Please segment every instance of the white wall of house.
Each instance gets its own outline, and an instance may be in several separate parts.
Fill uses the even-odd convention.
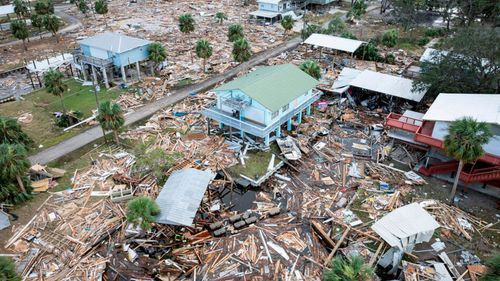
[[[492,131],[494,135],[487,144],[482,147],[486,152],[491,154],[500,156],[500,126],[492,124],[490,126]],[[432,134],[432,137],[440,140],[444,140],[445,136],[448,134],[448,130],[449,122],[436,121],[434,127]]]

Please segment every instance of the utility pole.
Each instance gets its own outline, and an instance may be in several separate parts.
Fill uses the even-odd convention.
[[[92,84],[94,92],[95,98],[97,109],[97,115],[99,112],[99,102],[97,92],[97,84],[94,79],[94,76],[92,75],[91,74],[92,78]],[[100,126],[102,130],[103,136],[105,143],[107,143],[107,139],[106,136],[105,131],[102,126],[101,124]]]

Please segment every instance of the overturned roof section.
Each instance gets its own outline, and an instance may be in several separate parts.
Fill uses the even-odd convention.
[[[372,225],[372,229],[390,245],[404,251],[411,251],[415,244],[429,241],[433,234],[434,230],[440,226],[429,213],[422,208],[418,203],[413,203],[396,209],[383,217]]]
[[[322,34],[317,34],[315,33],[308,37],[304,42],[306,44],[323,47],[346,52],[353,53],[365,42],[357,40],[350,39],[334,36]]]
[[[108,51],[116,53],[121,53],[140,47],[148,45],[152,42],[151,41],[143,39],[131,37],[120,33],[105,32],[79,41],[79,44],[97,48]]]
[[[355,69],[346,67],[344,67],[334,82],[332,86],[332,90],[334,93],[338,93],[340,94],[346,91],[349,87],[350,82],[354,80],[362,71],[360,70]]]
[[[478,121],[493,124],[500,125],[500,94],[457,94],[441,93],[435,100],[422,119],[432,121],[441,121],[450,122],[465,117],[472,117]]]
[[[442,55],[447,55],[448,53],[448,51],[437,50],[432,48],[426,48],[419,60],[421,62],[436,62],[435,57],[435,56]]]
[[[426,91],[413,91],[412,86],[413,80],[401,77],[381,73],[368,70],[365,70],[357,76],[350,84],[352,86],[380,93],[418,102],[420,102],[424,95],[425,95]]]
[[[274,112],[316,86],[319,82],[301,70],[296,66],[292,64],[285,64],[281,65],[268,66],[256,68],[256,70],[223,85],[214,90],[219,91],[240,90],[251,98],[255,100],[271,111]]]
[[[209,170],[203,171],[191,168],[174,171],[168,179],[157,198],[156,202],[159,206],[161,211],[155,220],[159,223],[164,224],[190,226],[192,223],[204,194],[207,187],[210,182],[216,175]]]

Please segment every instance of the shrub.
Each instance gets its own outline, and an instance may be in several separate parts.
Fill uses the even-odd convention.
[[[496,253],[493,257],[488,260],[484,263],[488,266],[488,270],[486,274],[480,278],[480,281],[496,281],[500,280],[500,253]]]
[[[162,183],[166,180],[165,176],[165,172],[169,169],[175,164],[176,160],[180,158],[182,154],[178,152],[172,153],[174,154],[169,154],[162,149],[158,148],[148,149],[150,146],[149,142],[145,144],[141,144],[136,147],[134,151],[134,155],[136,155],[136,162],[134,166],[134,172],[138,173],[141,177],[147,174],[152,174],[156,179],[158,184]]]
[[[5,257],[0,257],[0,280],[5,281],[20,281],[21,279],[17,274],[15,270],[15,266],[13,261]]]
[[[427,37],[432,37],[432,38],[436,37],[440,37],[445,35],[446,31],[446,29],[442,28],[429,28],[425,30],[424,35]]]
[[[331,34],[337,34],[345,30],[346,26],[344,22],[339,16],[334,16],[330,21],[328,25],[328,33]]]
[[[373,268],[366,264],[364,262],[362,258],[358,256],[354,256],[350,261],[345,259],[341,257],[337,257],[333,259],[331,265],[331,269],[324,272],[324,281],[343,281],[372,280],[374,273]]]
[[[127,220],[135,225],[139,225],[142,229],[147,230],[151,229],[151,224],[155,222],[156,218],[155,218],[160,212],[159,208],[155,201],[148,197],[139,197],[132,200],[128,203],[127,214]]]
[[[369,42],[368,44],[364,44],[353,54],[357,57],[356,58],[365,60],[374,61],[379,61],[383,60],[379,53],[378,49],[373,43]]]
[[[417,43],[420,46],[425,46],[430,41],[428,37],[423,37],[419,38],[419,39]]]
[[[395,64],[396,60],[395,62],[395,57],[394,55],[389,53],[390,54],[386,54],[384,61],[385,59],[385,63],[391,64]]]
[[[302,38],[305,39],[306,39],[311,35],[315,33],[320,33],[325,34],[323,33],[328,33],[328,31],[323,29],[321,26],[313,24],[309,25],[306,26],[306,27],[302,29]]]
[[[83,117],[83,113],[78,111],[75,111],[70,114],[66,114],[66,115],[63,114],[58,117],[56,117],[55,124],[59,127],[65,128],[71,125],[76,123]]]
[[[396,29],[392,29],[385,32],[382,37],[382,44],[388,47],[392,47],[396,46],[399,37],[399,33]]]
[[[355,35],[348,31],[345,31],[341,33],[340,36],[341,37],[349,39],[355,39],[356,41],[357,37]]]

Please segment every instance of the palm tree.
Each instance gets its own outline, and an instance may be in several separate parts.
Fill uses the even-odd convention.
[[[17,16],[19,20],[21,18],[24,19],[29,16],[29,10],[24,1],[20,0],[14,0],[13,2],[14,8],[14,12]]]
[[[333,260],[331,264],[331,270],[325,271],[324,276],[324,281],[357,281],[361,280],[365,281],[372,280],[374,274],[374,270],[363,262],[362,258],[358,256],[354,256],[350,262],[341,257],[338,257]]]
[[[9,144],[5,143],[0,145],[0,179],[5,182],[8,182],[14,179],[16,179],[20,188],[23,193],[27,193],[25,188],[21,177],[27,172],[30,166],[30,162],[27,158],[26,150],[23,145],[19,144]]]
[[[6,257],[0,257],[0,280],[9,281],[21,281],[21,278],[17,275],[14,262],[8,258]]]
[[[309,60],[304,62],[300,65],[300,69],[311,76],[312,77],[318,80],[321,78],[321,69],[318,64],[314,61]]]
[[[165,61],[167,54],[165,48],[161,43],[155,42],[150,44],[148,48],[149,54],[149,58],[154,64],[154,69],[156,69],[161,62]],[[151,70],[152,74],[154,72],[153,67]]]
[[[60,99],[63,112],[63,115],[67,116],[66,115],[67,112],[64,103],[64,94],[68,88],[68,84],[67,86],[63,81],[64,76],[63,75],[60,71],[53,69],[51,69],[45,73],[43,77],[44,83],[46,88],[48,92],[56,96],[59,96]]]
[[[17,120],[12,118],[6,117],[0,117],[0,143],[15,144],[21,144],[27,146],[33,145],[33,140],[25,133],[22,131],[21,127],[17,122]]]
[[[97,0],[94,4],[94,9],[97,14],[103,15],[103,17],[105,17],[104,15],[108,13],[108,6],[106,0]],[[107,22],[105,18],[105,24],[107,27]]]
[[[239,24],[233,24],[229,26],[228,31],[228,39],[230,42],[234,42],[238,40],[239,39],[244,38],[244,34],[243,27]]]
[[[287,15],[282,18],[281,23],[282,27],[285,29],[285,33],[293,28],[294,24],[294,20],[291,15]]]
[[[233,45],[233,49],[232,53],[235,61],[240,62],[240,63],[248,61],[252,55],[251,49],[250,45],[246,39],[242,38],[236,40]]]
[[[224,20],[227,20],[227,16],[222,12],[217,12],[215,16],[215,17],[219,23],[220,24],[222,24]]]
[[[192,14],[184,14],[179,17],[179,30],[183,33],[188,34],[188,35],[195,30],[194,24],[194,20],[191,15]],[[193,59],[192,52],[190,49],[191,62],[193,62]]]
[[[54,14],[54,4],[52,0],[37,0],[35,3],[34,7],[37,14],[44,15]]]
[[[86,16],[87,16],[87,11],[88,13],[89,8],[86,1],[84,0],[79,0],[77,6],[80,11]]]
[[[207,40],[203,39],[202,39],[198,41],[196,45],[196,53],[198,57],[203,59],[203,69],[205,73],[206,71],[206,60],[212,56],[213,50],[212,46]]]
[[[43,16],[38,14],[33,14],[31,17],[31,25],[34,27],[38,28],[40,39],[42,39],[42,29],[44,26],[43,20]]]
[[[127,220],[132,223],[140,226],[144,230],[148,230],[151,228],[151,224],[156,221],[156,215],[160,214],[160,209],[155,201],[148,197],[139,197],[132,200],[128,203],[127,210]]]
[[[61,25],[61,23],[58,17],[52,14],[47,14],[49,15],[44,16],[44,25],[45,29],[51,32],[56,39],[57,42],[59,42],[59,37],[58,39],[57,33]]]
[[[98,110],[98,114],[97,119],[101,126],[105,130],[109,130],[113,131],[114,138],[116,143],[119,144],[118,132],[124,124],[125,122],[123,111],[119,105],[115,103],[111,103],[110,101],[106,101],[101,103]]]
[[[459,177],[465,163],[472,163],[478,160],[485,152],[482,146],[487,143],[492,136],[491,128],[485,122],[478,122],[472,118],[466,117],[461,119],[453,121],[448,128],[448,133],[444,139],[444,150],[452,157],[459,160],[459,164],[454,181],[453,187],[449,199],[450,204],[453,204],[454,199],[458,183]]]
[[[22,40],[23,44],[24,50],[27,50],[27,47],[25,41],[29,36],[29,32],[27,26],[25,22],[21,20],[13,20],[11,23],[11,31],[14,37],[18,39]]]

